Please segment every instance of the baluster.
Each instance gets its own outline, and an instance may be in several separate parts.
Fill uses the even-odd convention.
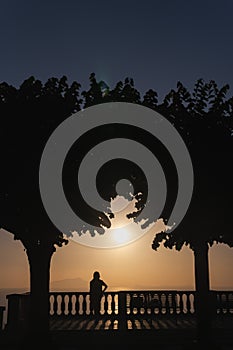
[[[138,299],[137,309],[137,313],[140,314],[141,312],[141,299],[142,301],[141,297],[141,293],[139,293],[137,297]]]
[[[195,294],[193,291],[190,295],[190,304],[191,302],[190,309],[190,313],[193,314],[195,313]]]
[[[220,296],[220,310],[221,314],[224,314],[224,308],[225,298],[225,294],[221,293]]]
[[[171,292],[169,298],[170,312],[170,314],[174,314],[174,294],[175,293]]]
[[[108,293],[106,293],[103,295],[104,301],[104,315],[107,315],[108,313]]]
[[[229,293],[226,293],[226,313],[229,314]]]
[[[163,292],[161,295],[161,300],[162,308],[161,311],[163,315],[164,313],[164,308],[165,310],[165,314],[166,312],[166,294]]]
[[[180,308],[180,301],[181,297],[179,292],[177,290],[176,297],[176,313],[179,314],[181,313]]]
[[[149,293],[145,293],[144,296],[144,305],[145,303],[144,307],[144,311],[147,316],[150,312],[148,307],[149,299]]]
[[[78,293],[76,293],[76,305],[75,303],[76,316],[80,316],[83,312],[83,296]]]
[[[184,306],[183,297],[183,293],[181,293],[180,296],[180,313],[183,314],[184,314]]]
[[[141,295],[142,306],[141,304],[140,309],[140,314],[145,314],[146,310],[146,305],[145,307],[146,301],[146,299],[144,291]]]
[[[233,310],[233,294],[231,293],[229,293],[229,314],[232,314]]]
[[[72,304],[71,315],[75,315],[76,313],[76,294],[74,294],[76,293],[72,294],[71,300]]]
[[[53,309],[54,301],[54,295],[50,295],[49,298],[49,315],[54,315],[54,307]]]
[[[177,294],[176,292],[172,292],[171,297],[172,298],[171,301],[172,312],[174,316],[177,312],[177,307],[176,302],[177,298]]]
[[[191,305],[190,298],[191,294],[188,292],[186,292],[187,297],[186,302],[187,314],[190,314],[191,313],[190,309],[191,311]]]
[[[61,313],[62,315],[65,314],[65,294],[61,294],[61,299],[62,297],[61,302],[61,307],[60,305],[61,309]]]
[[[115,298],[115,294],[111,294],[112,298],[111,299],[111,305],[110,303],[111,307],[111,314],[114,315],[116,314],[116,307]]]
[[[169,297],[169,293],[164,293],[165,299],[165,312],[166,314],[170,314],[170,308]]]
[[[87,294],[85,295],[83,295],[83,315],[87,315]]]
[[[162,293],[158,293],[158,298],[159,302],[158,309],[158,314],[162,314],[163,303],[162,298]]]
[[[136,293],[132,293],[130,297],[131,297],[131,313],[134,314],[135,312],[135,308],[137,313],[137,310],[135,302],[137,297],[137,294]],[[119,293],[119,297],[120,299],[120,295]]]
[[[224,304],[225,294],[221,293],[220,303],[221,307],[221,313],[224,314]]]

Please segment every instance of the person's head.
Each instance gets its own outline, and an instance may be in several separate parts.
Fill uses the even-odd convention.
[[[100,273],[97,271],[96,270],[93,274],[94,279],[99,279],[100,277]]]

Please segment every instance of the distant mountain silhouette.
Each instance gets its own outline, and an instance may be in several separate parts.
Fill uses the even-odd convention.
[[[89,281],[84,280],[78,277],[79,278],[66,279],[54,281],[50,283],[50,290],[51,292],[56,291],[71,291],[84,292],[88,292],[89,290]],[[132,290],[132,288],[125,286],[124,287],[114,286],[109,285],[107,292],[108,291],[117,291],[128,290]],[[139,289],[144,290],[146,286],[138,287],[138,286],[134,289]]]
[[[59,291],[63,290],[68,291],[80,291],[85,292],[83,291],[88,291],[89,287],[89,283],[86,281],[78,277],[77,278],[67,279],[60,280],[54,281],[50,283],[50,291]]]

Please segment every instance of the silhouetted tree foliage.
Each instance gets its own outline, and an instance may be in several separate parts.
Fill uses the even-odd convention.
[[[149,89],[145,94],[143,98],[142,104],[145,106],[150,108],[154,110],[157,110],[158,104],[158,96],[157,92],[152,89]]]
[[[107,102],[128,102],[141,104],[140,98],[140,94],[135,88],[133,79],[128,77],[123,81],[125,82],[119,81],[113,89],[108,91],[106,95],[101,89],[101,82],[97,82],[96,78],[94,73],[92,73],[89,78],[90,82],[90,90],[81,92],[84,99],[84,108],[85,108],[102,103]]]
[[[110,100],[112,101],[121,102],[136,103],[140,104],[140,94],[134,86],[134,82],[132,78],[126,78],[124,81],[124,83],[120,82],[117,83],[115,90],[114,88],[111,94],[110,92],[110,99],[112,95],[113,97],[114,98]]]
[[[83,91],[82,94],[85,100],[84,101],[84,108],[94,105],[96,105],[104,102],[104,98],[101,89],[101,87],[96,80],[95,74],[93,73],[92,73],[89,78],[90,84],[90,89],[87,91]]]
[[[232,134],[233,130],[232,98],[227,99],[226,95],[229,89],[228,84],[219,89],[214,81],[207,83],[200,79],[195,85],[193,94],[189,93],[180,82],[178,82],[176,91],[172,90],[165,98],[159,109],[179,131],[189,150],[193,164],[194,172],[194,188],[193,197],[189,208],[187,214],[178,228],[169,233],[169,231],[157,234],[153,243],[153,248],[156,249],[162,241],[166,247],[172,248],[174,245],[179,251],[185,243],[192,248],[202,240],[206,241],[211,245],[215,242],[227,243],[232,247],[233,239],[232,233],[229,227],[229,221],[231,209],[232,181],[231,181],[233,166],[232,150],[233,142]]]
[[[133,79],[128,77],[116,84],[114,88],[103,92],[102,85],[97,81],[94,72],[89,76],[90,82],[89,90],[80,92],[81,85],[75,81],[69,84],[66,77],[48,79],[44,84],[32,76],[26,80],[17,88],[4,82],[0,84],[1,143],[3,168],[0,192],[1,207],[0,220],[1,227],[13,233],[16,239],[21,239],[26,249],[30,265],[31,281],[31,292],[34,297],[34,315],[40,325],[42,319],[48,317],[47,293],[49,289],[49,269],[51,257],[56,247],[67,243],[65,236],[53,224],[47,216],[40,198],[38,178],[40,159],[47,140],[58,125],[69,116],[83,108],[106,102],[127,102],[139,104],[157,111],[166,117],[180,133],[189,150],[194,168],[194,188],[192,201],[183,220],[175,230],[157,233],[152,243],[152,249],[157,250],[162,243],[166,247],[180,249],[187,244],[194,251],[196,266],[196,287],[198,291],[202,290],[204,301],[209,289],[208,266],[208,247],[217,242],[233,246],[233,238],[230,219],[232,210],[233,179],[233,158],[232,145],[233,123],[233,97],[227,98],[229,86],[218,87],[215,81],[206,82],[202,79],[198,79],[191,93],[180,81],[159,104],[157,92],[149,88],[142,98],[135,87]],[[90,131],[87,144],[86,138],[81,138],[78,145],[79,153],[66,175],[66,185],[70,193],[69,181],[72,177],[72,167],[81,161],[87,150],[104,140],[114,137],[126,137],[143,143],[154,152],[159,148],[163,169],[170,168],[163,159],[164,150],[149,133],[145,135],[139,128],[116,125],[108,125],[101,129]],[[146,201],[147,193],[146,181],[138,169],[125,162],[122,166],[115,163],[115,176],[105,176],[110,173],[108,166],[106,174],[102,173],[99,179],[104,179],[104,187],[101,181],[97,182],[103,197],[108,200],[117,194],[114,185],[122,177],[127,178],[135,185],[135,196],[142,192],[136,212],[131,215],[136,220]],[[109,217],[103,213],[97,213],[80,201],[71,197],[78,213],[97,227],[94,232],[87,224],[83,231],[90,229],[90,234],[103,233],[103,226],[110,227]],[[161,215],[165,220],[169,219],[177,188],[172,174],[168,174],[167,181],[172,192],[171,199]],[[38,318],[38,312],[42,316]]]
[[[2,226],[23,239],[26,245],[34,239],[36,242],[47,239],[45,232],[50,232],[52,236],[52,241],[59,245],[63,242],[61,234],[50,222],[46,217],[40,198],[38,179],[39,164],[43,149],[50,135],[57,126],[65,119],[73,113],[80,110],[81,99],[79,99],[79,94],[80,84],[73,82],[69,87],[67,79],[64,75],[61,79],[51,78],[43,85],[40,81],[32,77],[24,81],[18,89],[17,89],[5,83],[0,84],[0,98],[1,124],[3,133],[1,139],[3,152],[2,157],[4,168],[1,193],[4,200],[2,204],[1,219]]]

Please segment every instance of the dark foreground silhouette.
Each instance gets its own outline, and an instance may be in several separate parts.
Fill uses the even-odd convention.
[[[136,332],[124,333],[117,333],[114,331],[106,333],[105,331],[96,331],[98,332],[87,331],[84,333],[71,332],[67,333],[55,333],[48,335],[44,335],[36,332],[33,337],[20,337],[9,340],[3,340],[2,336],[0,337],[1,341],[0,345],[2,350],[27,350],[31,349],[40,350],[44,348],[54,350],[63,350],[86,349],[90,347],[100,348],[107,349],[105,348],[116,349],[151,348],[160,350],[173,349],[179,350],[189,349],[224,350],[228,350],[233,348],[233,342],[226,338],[222,340],[215,336],[209,342],[198,342],[193,334],[189,332],[179,331],[174,332],[166,330],[155,335],[146,331],[139,332],[140,334]]]

